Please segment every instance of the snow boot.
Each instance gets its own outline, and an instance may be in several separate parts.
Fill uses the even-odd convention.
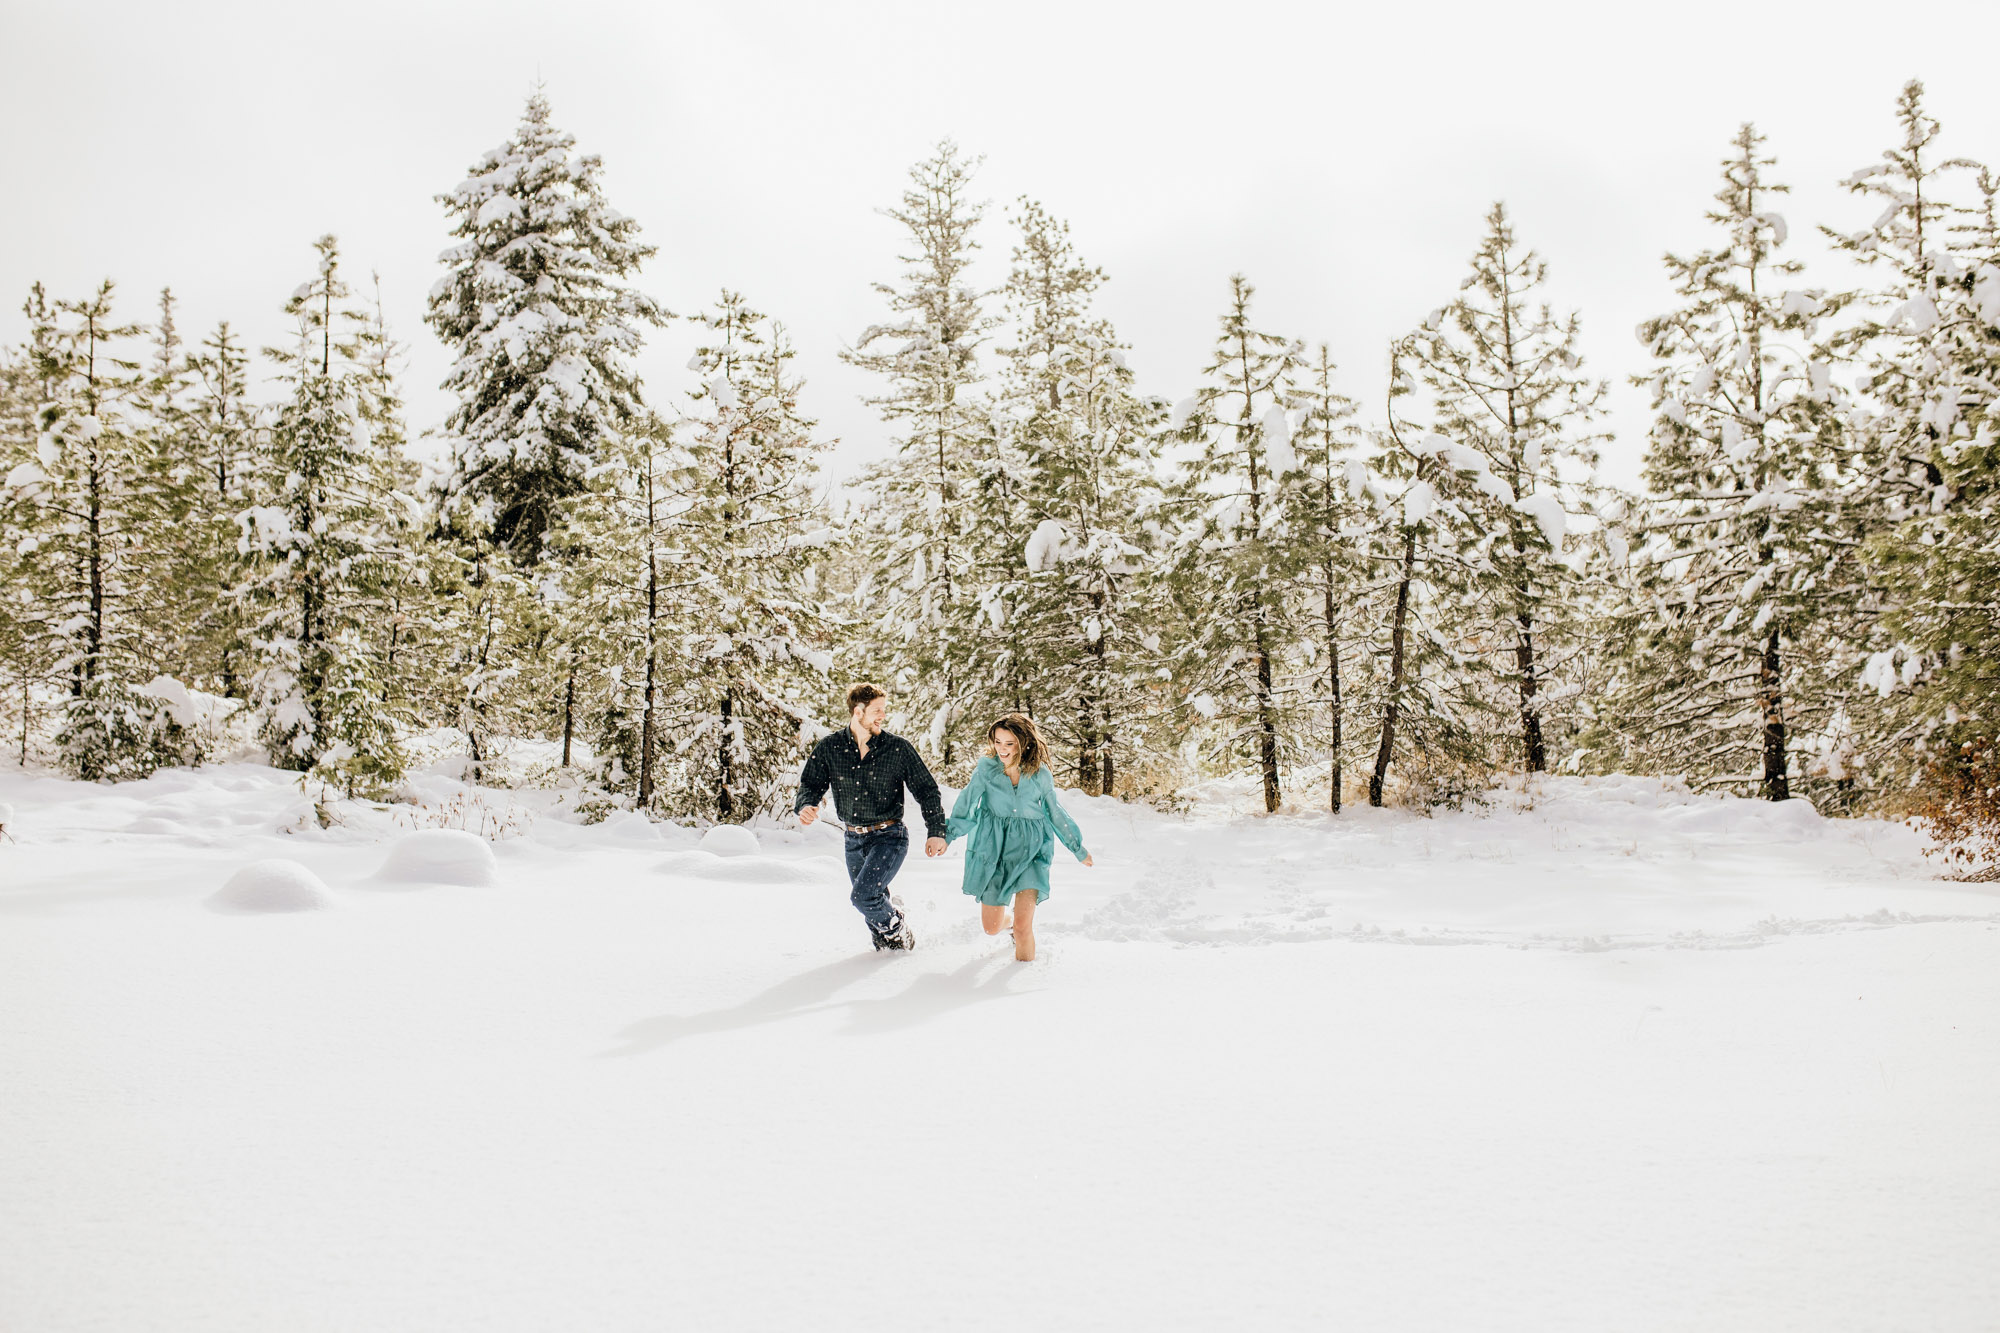
[[[870,926],[875,950],[912,950],[915,944],[914,936],[906,917],[899,914],[887,929],[878,931]]]

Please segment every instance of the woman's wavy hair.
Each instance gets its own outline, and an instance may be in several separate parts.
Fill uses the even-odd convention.
[[[995,732],[1006,730],[1014,736],[1021,749],[1020,769],[1023,775],[1032,775],[1049,759],[1048,746],[1032,719],[1023,714],[1013,713],[1001,717],[988,728],[987,736],[990,745]]]

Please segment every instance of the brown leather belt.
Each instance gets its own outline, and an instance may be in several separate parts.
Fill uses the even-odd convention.
[[[843,825],[846,831],[852,834],[861,835],[881,830],[901,824],[901,818],[895,818],[871,825],[861,826]]]

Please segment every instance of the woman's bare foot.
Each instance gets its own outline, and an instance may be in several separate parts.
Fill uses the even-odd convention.
[[[1034,890],[1025,890],[1015,895],[1014,921],[1015,958],[1019,961],[1033,961],[1036,953],[1033,925],[1034,911],[1039,898]]]

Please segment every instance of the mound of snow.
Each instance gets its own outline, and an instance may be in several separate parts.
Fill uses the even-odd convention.
[[[299,863],[288,859],[268,859],[253,863],[239,870],[217,891],[205,901],[210,910],[234,914],[261,914],[319,910],[333,906],[325,885],[315,874]]]
[[[834,866],[831,858],[821,857],[799,862],[760,855],[740,855],[720,856],[705,850],[692,850],[670,856],[655,866],[656,873],[715,882],[751,885],[821,884],[833,879]]]
[[[706,831],[699,842],[700,849],[715,855],[725,857],[758,856],[762,850],[757,836],[747,828],[733,825],[718,825]]]
[[[497,878],[497,863],[486,841],[464,830],[431,829],[411,833],[395,845],[376,875],[377,879],[388,881],[482,886],[494,883]]]

